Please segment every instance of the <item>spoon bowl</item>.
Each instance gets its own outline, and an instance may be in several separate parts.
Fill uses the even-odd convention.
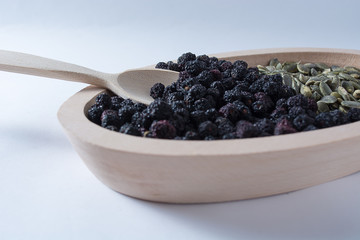
[[[98,86],[107,89],[124,98],[130,98],[134,100],[148,105],[152,100],[149,94],[150,89],[155,83],[159,82],[168,85],[175,81],[178,77],[178,73],[174,71],[150,68],[144,68],[131,70],[116,74],[104,73],[76,65],[60,61],[50,59],[28,54],[10,51],[0,50],[0,70],[5,71],[38,76],[65,80],[86,83]]]
[[[196,203],[229,201],[261,197],[293,191],[324,183],[360,171],[360,149],[358,145],[360,138],[360,122],[307,132],[303,132],[277,136],[242,139],[206,141],[188,141],[155,139],[132,136],[104,129],[88,120],[86,116],[87,111],[94,102],[97,95],[105,90],[101,88],[88,87],[76,94],[63,104],[58,113],[58,117],[73,146],[90,170],[102,182],[115,191],[134,197],[146,200],[171,203]],[[258,64],[265,65],[271,59],[276,57],[281,61],[321,62],[332,65],[360,67],[360,50],[351,50],[308,48],[293,48],[289,49],[270,49],[234,52],[212,55],[229,61],[246,60],[251,68]]]
[[[123,97],[130,98],[133,100],[149,105],[153,100],[150,96],[150,90],[153,85],[160,82],[166,86],[169,85],[177,80],[179,73],[174,71],[158,69],[147,67],[149,68],[141,68],[132,70],[128,70],[122,73],[117,75],[117,88],[123,91],[119,95]]]

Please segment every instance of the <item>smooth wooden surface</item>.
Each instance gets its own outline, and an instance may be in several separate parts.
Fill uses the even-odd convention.
[[[126,135],[104,129],[92,123],[86,118],[85,113],[97,95],[104,90],[96,87],[89,87],[76,94],[63,104],[58,113],[58,117],[75,149],[86,164],[99,180],[114,190],[133,197],[153,201],[175,203],[196,203],[230,201],[267,196],[301,189],[333,180],[360,171],[360,165],[358,144],[360,140],[360,122],[320,130],[277,136],[247,139],[204,141],[183,141],[150,139]],[[215,56],[233,61],[239,59],[245,60],[252,66],[265,63],[275,56],[281,61],[300,61],[322,62],[330,64],[360,66],[360,51],[356,50],[298,48],[296,49],[270,49],[216,54]]]
[[[0,51],[0,70],[5,71],[18,73],[65,80],[86,83],[102,87],[108,89],[117,94],[125,98],[131,98],[136,101],[148,104],[153,100],[149,95],[150,87],[159,81],[166,85],[177,80],[178,73],[171,71],[151,68],[147,69],[139,69],[126,71],[118,74],[112,74],[100,72],[73,64],[23,53],[1,50]]]

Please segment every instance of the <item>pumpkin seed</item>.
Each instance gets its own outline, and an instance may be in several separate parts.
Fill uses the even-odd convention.
[[[327,104],[322,102],[317,102],[318,107],[318,111],[321,112],[328,112],[330,110]]]
[[[326,76],[322,75],[318,77],[320,78],[322,82],[324,82],[328,84],[331,83],[332,79]]]
[[[331,73],[335,74],[333,71],[332,73],[330,68],[328,68],[323,70],[323,74],[327,74]]]
[[[276,70],[277,69],[273,66],[267,66],[265,67],[267,71],[268,70],[270,72],[272,72]]]
[[[292,86],[291,86],[295,91],[297,94],[300,93],[300,84],[298,84],[298,81],[297,83],[296,78],[292,78]]]
[[[318,104],[319,112],[324,112],[335,109],[338,109],[344,112],[347,112],[349,108],[360,105],[360,69],[355,67],[349,66],[344,67],[335,65],[331,66],[324,63],[311,63],[291,62],[284,62],[283,64],[277,59],[275,58],[270,60],[269,65],[267,66],[258,65],[259,73],[272,75],[280,73],[282,75],[284,84],[293,88],[297,94],[300,93],[315,100]]]
[[[337,92],[333,92],[329,95],[333,96],[337,98],[341,98],[341,95]]]
[[[300,93],[309,98],[312,96],[312,92],[310,88],[311,87],[309,87],[305,85],[301,85],[300,92]]]
[[[337,89],[338,92],[345,101],[349,101],[350,99],[348,92],[343,87],[339,86]]]
[[[310,67],[308,65],[304,64],[302,64],[298,63],[297,66],[297,70],[301,73],[305,74],[309,74],[310,72]]]
[[[346,72],[359,72],[360,74],[360,69],[352,66],[345,66],[344,68]]]
[[[343,72],[344,70],[345,69],[341,67],[336,65],[332,65],[334,66],[331,66],[331,71],[336,72]]]
[[[322,98],[321,94],[320,94],[317,92],[313,92],[312,94],[312,98],[316,101],[318,101]]]
[[[328,95],[330,95],[332,92],[331,88],[324,82],[320,82],[320,90],[323,96]]]
[[[360,102],[354,101],[342,101],[341,104],[342,106],[352,108],[360,108]]]
[[[292,77],[288,74],[284,74],[282,75],[283,79],[283,83],[286,85],[291,87],[292,85]]]
[[[277,58],[274,58],[270,60],[269,65],[270,66],[276,67],[280,62],[279,61]]]
[[[319,74],[317,70],[315,68],[311,68],[310,73],[311,76],[317,76]]]
[[[353,89],[360,89],[360,84],[356,83],[352,81],[348,82],[355,88]]]
[[[360,99],[360,90],[355,90],[353,94],[353,95],[356,99]]]
[[[357,101],[357,99],[351,94],[349,94],[349,97],[351,101]]]
[[[266,72],[267,70],[265,67],[261,65],[257,65],[257,69],[261,72]]]
[[[309,79],[305,84],[305,85],[310,86],[314,84],[316,82],[313,80]]]
[[[311,80],[315,82],[319,82],[323,79],[319,76],[313,76],[315,77],[310,77],[309,80]]]
[[[354,92],[354,87],[351,83],[350,85],[350,82],[344,81],[341,83],[341,85],[347,92],[352,93]]]
[[[359,79],[360,78],[360,74],[356,73],[352,73],[349,75],[356,79]]]
[[[285,70],[285,71],[290,73],[294,73],[298,71],[297,68],[297,63],[293,62],[287,62],[283,64],[283,70]]]
[[[356,79],[350,75],[346,73],[342,72],[340,72],[339,75],[339,77],[345,79],[349,81],[352,81],[357,82],[357,79]]]
[[[321,92],[320,89],[318,85],[311,85],[310,87],[312,91],[312,92],[316,92],[320,94],[321,96]]]
[[[338,104],[340,103],[335,102],[337,103],[334,103],[330,105],[331,107],[331,109],[338,109],[340,105]]]
[[[348,111],[345,107],[341,106],[339,106],[339,110],[342,112],[346,114]]]
[[[306,82],[307,82],[309,78],[303,74],[299,74],[299,77],[298,78],[301,83],[306,84]]]
[[[336,76],[335,77],[334,76],[329,84],[332,89],[336,89],[339,85],[340,86],[341,83],[339,78]]]
[[[324,63],[315,63],[316,67],[318,70],[322,70],[329,69],[329,66]]]
[[[282,69],[282,65],[283,64],[279,63],[275,66],[276,70],[281,70]]]
[[[331,95],[327,95],[323,97],[317,102],[322,102],[328,104],[332,104],[337,102],[337,98]]]

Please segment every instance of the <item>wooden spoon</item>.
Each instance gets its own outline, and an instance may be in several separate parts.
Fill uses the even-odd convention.
[[[147,68],[131,70],[116,74],[112,74],[100,72],[76,65],[60,61],[45,58],[28,54],[2,50],[0,50],[0,70],[5,71],[33,75],[50,78],[86,83],[105,88],[124,98],[131,98],[131,99],[148,105],[153,99],[149,96],[150,89],[155,83],[160,82],[167,86],[178,79],[178,73],[173,71]]]

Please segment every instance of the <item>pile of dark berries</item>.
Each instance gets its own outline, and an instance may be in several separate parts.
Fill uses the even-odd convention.
[[[197,140],[233,139],[276,135],[292,133],[330,127],[360,120],[360,109],[352,109],[346,114],[338,110],[317,114],[317,105],[315,101],[302,95],[296,95],[293,89],[283,84],[281,75],[260,75],[257,68],[249,68],[246,62],[240,60],[231,62],[204,55],[197,56],[191,53],[185,53],[178,58],[176,63],[170,61],[157,63],[156,68],[167,69],[179,72],[179,77],[177,81],[168,86],[158,83],[151,88],[150,93],[154,100],[149,106],[116,96],[103,93],[97,96],[95,104],[88,111],[89,120],[105,128],[122,133],[138,136],[166,139]]]

